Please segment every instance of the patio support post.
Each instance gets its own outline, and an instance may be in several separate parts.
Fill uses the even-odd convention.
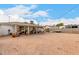
[[[36,26],[36,35],[37,33],[38,28]]]
[[[27,32],[29,36],[30,33],[30,27],[28,25],[28,29]]]
[[[17,31],[17,25],[15,25],[15,31],[14,31],[16,35]]]
[[[24,34],[25,32],[25,25],[24,27]]]

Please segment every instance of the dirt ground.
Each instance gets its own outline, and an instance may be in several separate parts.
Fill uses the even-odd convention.
[[[22,35],[19,37],[13,38],[10,36],[4,37],[0,37],[0,55],[70,55],[74,54],[72,55],[79,54],[79,34],[75,34],[61,33],[43,33],[45,34],[31,35]]]

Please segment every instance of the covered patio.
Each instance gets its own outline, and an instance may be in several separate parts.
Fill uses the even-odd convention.
[[[17,25],[15,26],[15,33],[19,33],[19,34],[32,34],[33,33],[34,34],[34,30],[36,32],[37,29],[37,26],[29,26],[29,25]],[[33,32],[32,31],[33,31]],[[32,33],[31,33],[32,32]]]
[[[26,35],[33,34],[37,34],[40,27],[41,28],[43,29],[43,27],[38,25],[26,23],[13,23],[14,27],[14,33],[18,35],[25,34]]]

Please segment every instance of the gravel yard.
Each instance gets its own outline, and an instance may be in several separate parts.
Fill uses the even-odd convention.
[[[64,55],[68,54],[66,55],[75,54],[79,54],[79,34],[75,34],[63,33],[43,33],[45,34],[30,35],[21,35],[20,37],[12,38],[11,36],[1,37],[0,38],[0,54],[3,55],[62,55],[66,54]]]

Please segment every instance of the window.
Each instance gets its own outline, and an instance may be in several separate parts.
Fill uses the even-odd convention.
[[[72,26],[72,28],[78,28],[78,26]]]

